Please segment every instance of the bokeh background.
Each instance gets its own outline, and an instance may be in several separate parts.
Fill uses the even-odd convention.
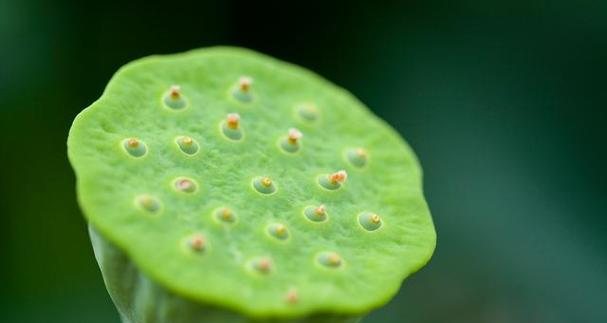
[[[100,96],[107,81],[120,66],[142,56],[175,52],[217,44],[246,46],[311,69],[353,92],[403,135],[417,152],[425,171],[425,189],[439,236],[435,256],[427,267],[406,281],[399,295],[385,307],[373,312],[364,322],[498,322],[607,322],[607,178],[606,174],[607,44],[607,2],[586,0],[555,1],[521,0],[400,1],[333,2],[287,1],[266,6],[256,1],[177,2],[71,1],[0,0],[0,322],[118,322],[118,317],[104,288],[86,233],[86,226],[75,200],[74,177],[66,157],[66,138],[73,116]]]

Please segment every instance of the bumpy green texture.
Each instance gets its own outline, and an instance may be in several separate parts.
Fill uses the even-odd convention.
[[[386,303],[398,290],[403,279],[423,266],[430,258],[435,246],[435,231],[422,191],[420,167],[413,153],[396,132],[369,111],[349,93],[306,70],[248,50],[222,47],[197,50],[175,55],[148,57],[126,65],[113,77],[101,98],[77,116],[68,139],[68,154],[77,176],[78,199],[91,228],[93,245],[109,291],[125,322],[224,322],[281,321],[346,322]]]

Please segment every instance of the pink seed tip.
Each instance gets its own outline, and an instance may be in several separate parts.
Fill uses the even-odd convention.
[[[341,184],[344,183],[347,179],[347,173],[345,170],[341,170],[337,172],[330,175],[329,176],[330,181],[333,183],[337,183]]]
[[[290,128],[288,134],[288,139],[291,144],[296,144],[298,140],[302,138],[303,136],[303,135],[298,129],[294,128]]]

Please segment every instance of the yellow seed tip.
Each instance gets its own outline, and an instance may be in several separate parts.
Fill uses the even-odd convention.
[[[379,223],[381,219],[379,215],[375,214],[373,214],[371,215],[370,216],[371,223],[372,222],[376,224]]]
[[[318,216],[322,216],[326,214],[326,207],[324,205],[320,205],[314,210],[316,215]]]
[[[341,263],[341,259],[339,255],[333,253],[329,255],[328,260],[331,265],[339,265]]]
[[[182,143],[186,145],[191,145],[193,143],[193,139],[191,137],[187,136],[186,136],[182,138]]]
[[[270,178],[266,177],[265,177],[261,179],[261,184],[265,187],[270,187],[272,184],[272,180]]]
[[[279,235],[284,235],[282,234],[286,233],[286,227],[284,225],[280,224],[277,224],[275,228],[275,232]]]

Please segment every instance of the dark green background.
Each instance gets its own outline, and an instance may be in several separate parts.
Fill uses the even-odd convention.
[[[75,115],[98,97],[114,71],[127,62],[149,54],[177,52],[198,47],[221,44],[246,46],[309,68],[348,89],[401,132],[416,151],[425,169],[425,189],[438,231],[438,247],[430,265],[408,280],[398,296],[387,306],[373,313],[365,322],[607,322],[607,203],[606,148],[607,2],[583,0],[559,1],[428,1],[392,2],[368,1],[363,5],[350,2],[316,5],[307,1],[284,2],[266,7],[255,1],[238,3],[230,1],[161,4],[116,2],[0,0],[0,322],[119,322],[104,288],[86,234],[86,226],[75,202],[74,177],[67,160],[65,142],[70,124]]]

